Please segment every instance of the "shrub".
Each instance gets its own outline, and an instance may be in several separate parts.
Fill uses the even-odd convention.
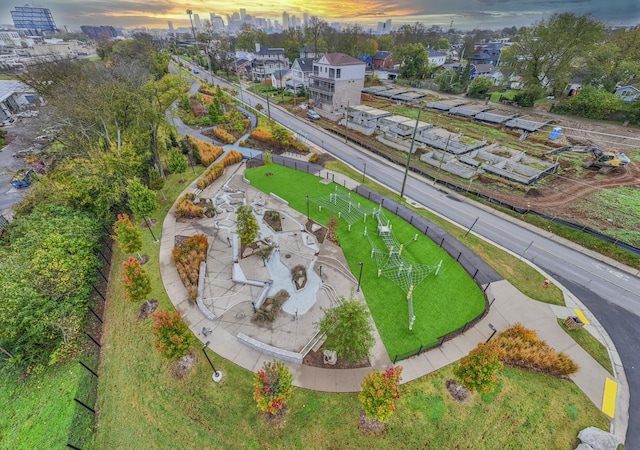
[[[143,300],[152,291],[150,278],[144,269],[142,268],[139,260],[133,257],[130,257],[122,263],[122,278],[125,291],[125,296],[128,301],[133,302],[138,302]]]
[[[316,153],[314,153],[311,155],[310,156],[308,161],[311,163],[316,163],[318,161],[319,157],[320,156]]]
[[[472,392],[476,391],[486,393],[492,392],[497,383],[497,378],[496,374],[501,370],[503,365],[499,359],[499,352],[496,345],[487,343],[481,343],[475,348],[469,354],[461,359],[458,366],[454,370],[454,374],[467,389]]]
[[[188,137],[192,145],[192,148],[195,147],[196,152],[193,153],[199,153],[199,158],[202,164],[206,166],[210,165],[216,159],[223,154],[224,150],[220,147],[197,139],[192,137]]]
[[[209,96],[213,96],[216,95],[216,92],[215,92],[209,88],[209,86],[203,84],[199,86],[198,92]]]
[[[201,206],[197,205],[193,203],[194,197],[193,193],[187,193],[177,202],[176,207],[175,213],[176,217],[185,218],[199,218],[204,217],[205,213],[205,209]]]
[[[227,144],[231,144],[235,142],[236,138],[225,130],[221,128],[215,127],[217,128],[214,128],[213,132],[216,138],[217,138],[221,141]]]
[[[188,292],[190,299],[193,300],[197,297],[197,290],[200,262],[205,260],[208,247],[207,237],[203,234],[199,234],[187,238],[180,247],[175,247],[172,251],[172,260],[176,267],[180,277]]]
[[[148,185],[150,189],[156,191],[160,191],[164,186],[165,179],[160,176],[159,170],[150,167],[149,172],[149,181]]]
[[[238,144],[241,147],[246,147],[246,141],[244,140],[240,140]]]
[[[396,367],[391,367],[384,372],[376,370],[368,375],[364,378],[361,387],[361,391],[358,396],[367,418],[383,423],[386,423],[396,410],[396,406],[395,402],[400,396],[398,384],[401,379],[402,367],[398,366]]]
[[[371,349],[375,343],[375,339],[373,335],[373,327],[370,320],[370,314],[365,304],[350,299],[349,301],[343,301],[341,305],[325,311],[325,315],[318,325],[319,331],[326,336],[325,345],[327,349],[336,351],[338,357],[353,361],[359,361],[367,358]]]
[[[264,129],[260,128],[255,128],[250,135],[250,138],[254,139],[258,141],[270,144],[274,143],[273,137],[270,132]]]
[[[177,360],[188,354],[192,345],[196,340],[186,324],[182,319],[179,312],[159,309],[152,316],[154,322],[152,329],[154,336],[154,346],[160,353],[164,357],[171,360]]]
[[[139,252],[142,247],[142,234],[139,228],[132,223],[130,217],[126,214],[118,214],[117,220],[113,225],[113,231],[115,235],[115,240],[117,241],[120,248],[124,253],[129,254]]]
[[[561,377],[575,373],[579,368],[577,364],[566,355],[562,353],[558,353],[544,341],[539,339],[536,332],[526,328],[522,324],[518,323],[512,327],[498,334],[495,339],[500,359],[506,365],[543,373],[554,376]]]
[[[243,157],[242,153],[239,152],[235,150],[230,150],[225,156],[222,161],[223,166],[228,166],[242,161]]]
[[[276,415],[285,409],[286,405],[290,398],[293,391],[292,386],[293,377],[288,368],[280,361],[264,362],[263,367],[254,376],[254,389],[253,396],[259,410],[272,416]]]
[[[203,189],[210,185],[222,175],[224,171],[224,166],[222,162],[220,162],[212,165],[202,176],[197,182],[197,186],[199,189]]]

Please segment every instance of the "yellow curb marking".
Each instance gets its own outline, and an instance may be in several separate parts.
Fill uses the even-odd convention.
[[[607,415],[613,419],[615,415],[615,408],[617,389],[618,385],[616,381],[613,380],[606,376],[602,405],[602,411]]]
[[[584,325],[589,325],[590,323],[584,314],[580,309],[575,308],[574,310],[576,314],[580,320]]]

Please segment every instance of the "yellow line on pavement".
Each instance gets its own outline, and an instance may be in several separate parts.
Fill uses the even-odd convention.
[[[587,325],[590,323],[584,314],[580,309],[575,308],[574,310],[576,314],[580,320],[583,324]]]
[[[617,382],[607,377],[605,381],[605,385],[602,404],[602,411],[607,415],[613,419],[615,415],[615,406],[616,402],[617,390],[618,385]]]

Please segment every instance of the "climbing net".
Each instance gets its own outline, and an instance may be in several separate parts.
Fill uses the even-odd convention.
[[[405,243],[400,243],[393,232],[391,223],[385,216],[381,208],[374,211],[378,223],[377,230],[385,245],[385,250],[380,249],[368,235],[371,248],[371,256],[376,258],[378,277],[384,276],[400,287],[406,294],[406,299],[408,303],[409,321],[409,329],[411,331],[416,318],[413,306],[413,293],[416,287],[432,273],[437,275],[442,265],[442,261],[436,266],[425,265],[413,262],[402,255],[404,249],[413,242],[417,241],[417,234],[410,240]]]
[[[413,306],[413,293],[417,286],[422,282],[432,273],[438,274],[442,264],[442,259],[437,266],[433,266],[416,263],[403,256],[403,250],[417,240],[418,234],[405,243],[400,243],[393,232],[391,224],[382,211],[382,207],[371,209],[365,208],[358,202],[351,200],[351,194],[339,194],[336,186],[336,192],[324,197],[310,199],[321,211],[323,207],[336,213],[339,219],[344,219],[348,224],[350,232],[351,225],[362,219],[366,224],[368,216],[374,216],[377,221],[377,231],[385,246],[385,249],[380,249],[368,234],[366,225],[363,233],[368,239],[371,246],[371,257],[376,259],[378,277],[384,276],[400,287],[406,294],[406,299],[408,303],[409,317],[409,329],[411,331],[416,318]]]

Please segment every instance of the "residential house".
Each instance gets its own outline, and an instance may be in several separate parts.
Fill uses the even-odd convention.
[[[428,48],[429,58],[429,66],[434,67],[439,67],[444,65],[446,61],[446,55],[431,48]]]
[[[489,77],[494,78],[493,75],[498,72],[496,67],[491,64],[476,64],[472,65],[472,69],[475,65],[475,69],[473,77],[470,79],[474,79],[480,77]]]
[[[281,89],[285,88],[287,84],[292,78],[292,71],[289,69],[284,69],[280,70],[276,70],[271,76],[271,86],[277,89]]]
[[[303,86],[305,90],[309,88],[310,81],[309,77],[313,72],[313,63],[318,59],[310,58],[304,58],[296,58],[291,68],[292,75],[291,78],[287,83],[287,88],[291,91],[297,91]]]
[[[0,80],[0,122],[4,121],[21,110],[33,106],[37,106],[41,104],[42,100],[31,87],[20,81],[14,80]]]
[[[234,70],[235,74],[244,79],[248,78],[251,74],[252,66],[252,61],[247,59],[236,59],[234,62]]]
[[[360,104],[361,91],[364,87],[365,69],[365,63],[353,57],[340,53],[330,53],[323,56],[313,64],[313,72],[311,76],[309,89],[311,99],[323,109],[332,112],[336,110],[345,108],[349,105],[354,106]]]
[[[253,81],[262,82],[271,79],[271,75],[277,70],[289,69],[289,60],[285,57],[285,52],[283,48],[270,48],[256,43],[256,49],[255,58],[252,62],[251,76]]]
[[[380,80],[385,80],[394,81],[398,78],[399,74],[399,70],[395,69],[380,69],[375,71],[375,76]]]
[[[485,45],[478,51],[468,58],[469,62],[476,65],[483,64],[490,64],[496,66],[498,65],[501,57],[501,51],[503,44],[494,42]]]
[[[625,102],[630,102],[636,100],[640,100],[640,89],[632,85],[628,85],[617,88],[614,94]]]
[[[318,59],[322,54],[323,53],[317,51],[314,46],[310,45],[309,45],[300,49],[300,58],[307,58]]]
[[[375,69],[386,68],[388,69],[393,68],[393,62],[391,52],[387,51],[377,51],[372,57],[372,67]]]

